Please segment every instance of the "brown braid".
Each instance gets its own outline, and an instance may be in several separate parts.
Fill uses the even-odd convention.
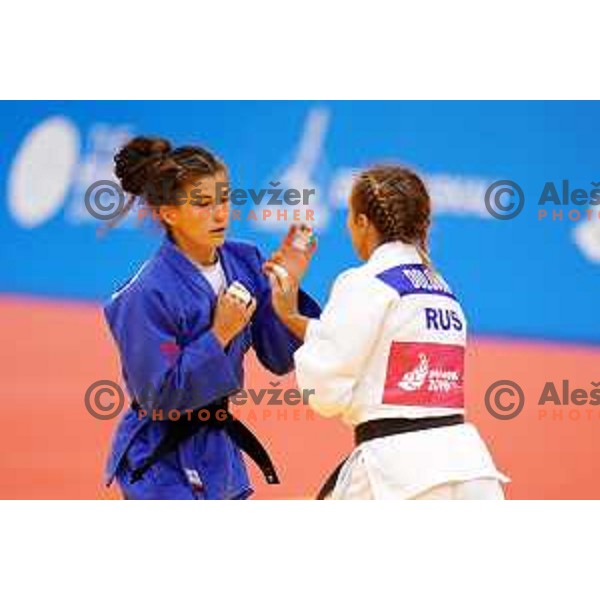
[[[431,202],[425,185],[415,173],[403,167],[391,165],[373,167],[361,173],[355,181],[352,189],[351,200],[355,214],[364,214],[373,224],[381,238],[381,243],[397,240],[415,245],[425,263],[430,265],[428,253],[428,233],[431,220]]]

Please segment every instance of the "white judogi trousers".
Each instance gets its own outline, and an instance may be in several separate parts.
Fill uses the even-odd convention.
[[[413,500],[505,500],[504,493],[501,483],[495,478],[481,478],[468,481],[456,482],[447,482],[433,487],[413,496],[399,496],[398,499]],[[345,500],[374,500],[375,496],[367,475],[356,468],[352,473],[351,480],[343,493],[337,492],[336,499]],[[334,499],[330,496],[326,499]]]
[[[341,471],[333,491],[328,499],[453,499],[504,500],[502,484],[510,480],[496,469],[491,456],[475,427],[470,424],[460,425],[413,432],[373,440],[363,443],[353,451]]]

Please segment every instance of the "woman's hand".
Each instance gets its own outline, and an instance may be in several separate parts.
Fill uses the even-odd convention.
[[[268,274],[268,272],[272,266],[274,264],[278,265],[283,268],[287,271],[288,275],[290,275],[298,282],[301,280],[304,274],[305,270],[296,271],[290,268],[289,260],[286,260],[286,257],[284,253],[280,248],[272,253],[269,259],[264,263],[263,267],[263,271]]]
[[[272,260],[264,262],[263,269],[267,275],[271,284],[272,300],[273,307],[278,317],[285,322],[289,317],[298,313],[298,294],[299,286],[297,280],[293,277],[278,263]]]
[[[304,276],[311,262],[312,252],[303,252],[293,248],[285,247],[277,250],[271,255],[268,262],[276,263],[286,269],[289,275],[294,278],[299,283]]]
[[[247,306],[241,299],[229,294],[225,291],[220,294],[218,298],[213,321],[212,331],[223,347],[226,347],[233,338],[240,333],[250,320],[256,308],[256,301],[253,297],[251,301]]]
[[[271,261],[267,261],[263,267],[268,276],[271,284],[272,294],[272,304],[275,312],[279,318],[293,334],[299,340],[304,340],[309,320],[308,318],[300,314],[298,308],[298,293],[299,289],[297,281],[280,267]]]

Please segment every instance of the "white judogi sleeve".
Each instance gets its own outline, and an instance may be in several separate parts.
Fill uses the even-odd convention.
[[[364,377],[364,366],[378,340],[388,307],[393,299],[379,288],[374,293],[373,286],[380,286],[379,282],[355,269],[351,269],[341,274],[335,281],[330,298],[319,319],[311,319],[307,327],[304,344],[294,355],[297,380],[300,388],[314,390],[309,399],[310,406],[321,415],[328,417],[340,414],[350,403],[354,387],[359,377]]]

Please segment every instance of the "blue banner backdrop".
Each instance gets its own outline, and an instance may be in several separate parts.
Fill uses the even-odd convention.
[[[461,297],[473,332],[568,341],[600,342],[600,328],[592,311],[600,294],[600,212],[593,202],[592,189],[600,187],[600,136],[600,102],[213,102],[89,101],[83,102],[0,102],[0,121],[3,143],[0,149],[0,261],[0,292],[102,301],[139,266],[159,242],[162,235],[133,214],[117,228],[100,237],[97,229],[104,224],[86,211],[83,196],[92,182],[112,178],[112,155],[129,136],[144,134],[164,135],[178,144],[197,143],[211,148],[228,163],[234,188],[268,188],[276,181],[280,188],[315,188],[312,203],[320,245],[306,285],[321,299],[325,299],[336,273],[357,263],[345,231],[346,199],[352,171],[376,162],[397,161],[416,168],[427,180],[435,207],[431,244],[433,259]],[[255,240],[266,252],[275,247],[289,224],[271,217],[263,220],[262,210],[282,207],[244,205],[239,219],[232,222],[232,236]],[[513,180],[524,190],[524,210],[512,220],[498,220],[489,214],[484,199],[489,185],[498,180]],[[570,189],[583,188],[592,199],[585,204],[537,204],[548,181],[554,183],[562,201],[563,180],[568,180]],[[552,210],[562,210],[562,220],[552,219]],[[540,220],[539,209],[547,209],[548,216]]]

